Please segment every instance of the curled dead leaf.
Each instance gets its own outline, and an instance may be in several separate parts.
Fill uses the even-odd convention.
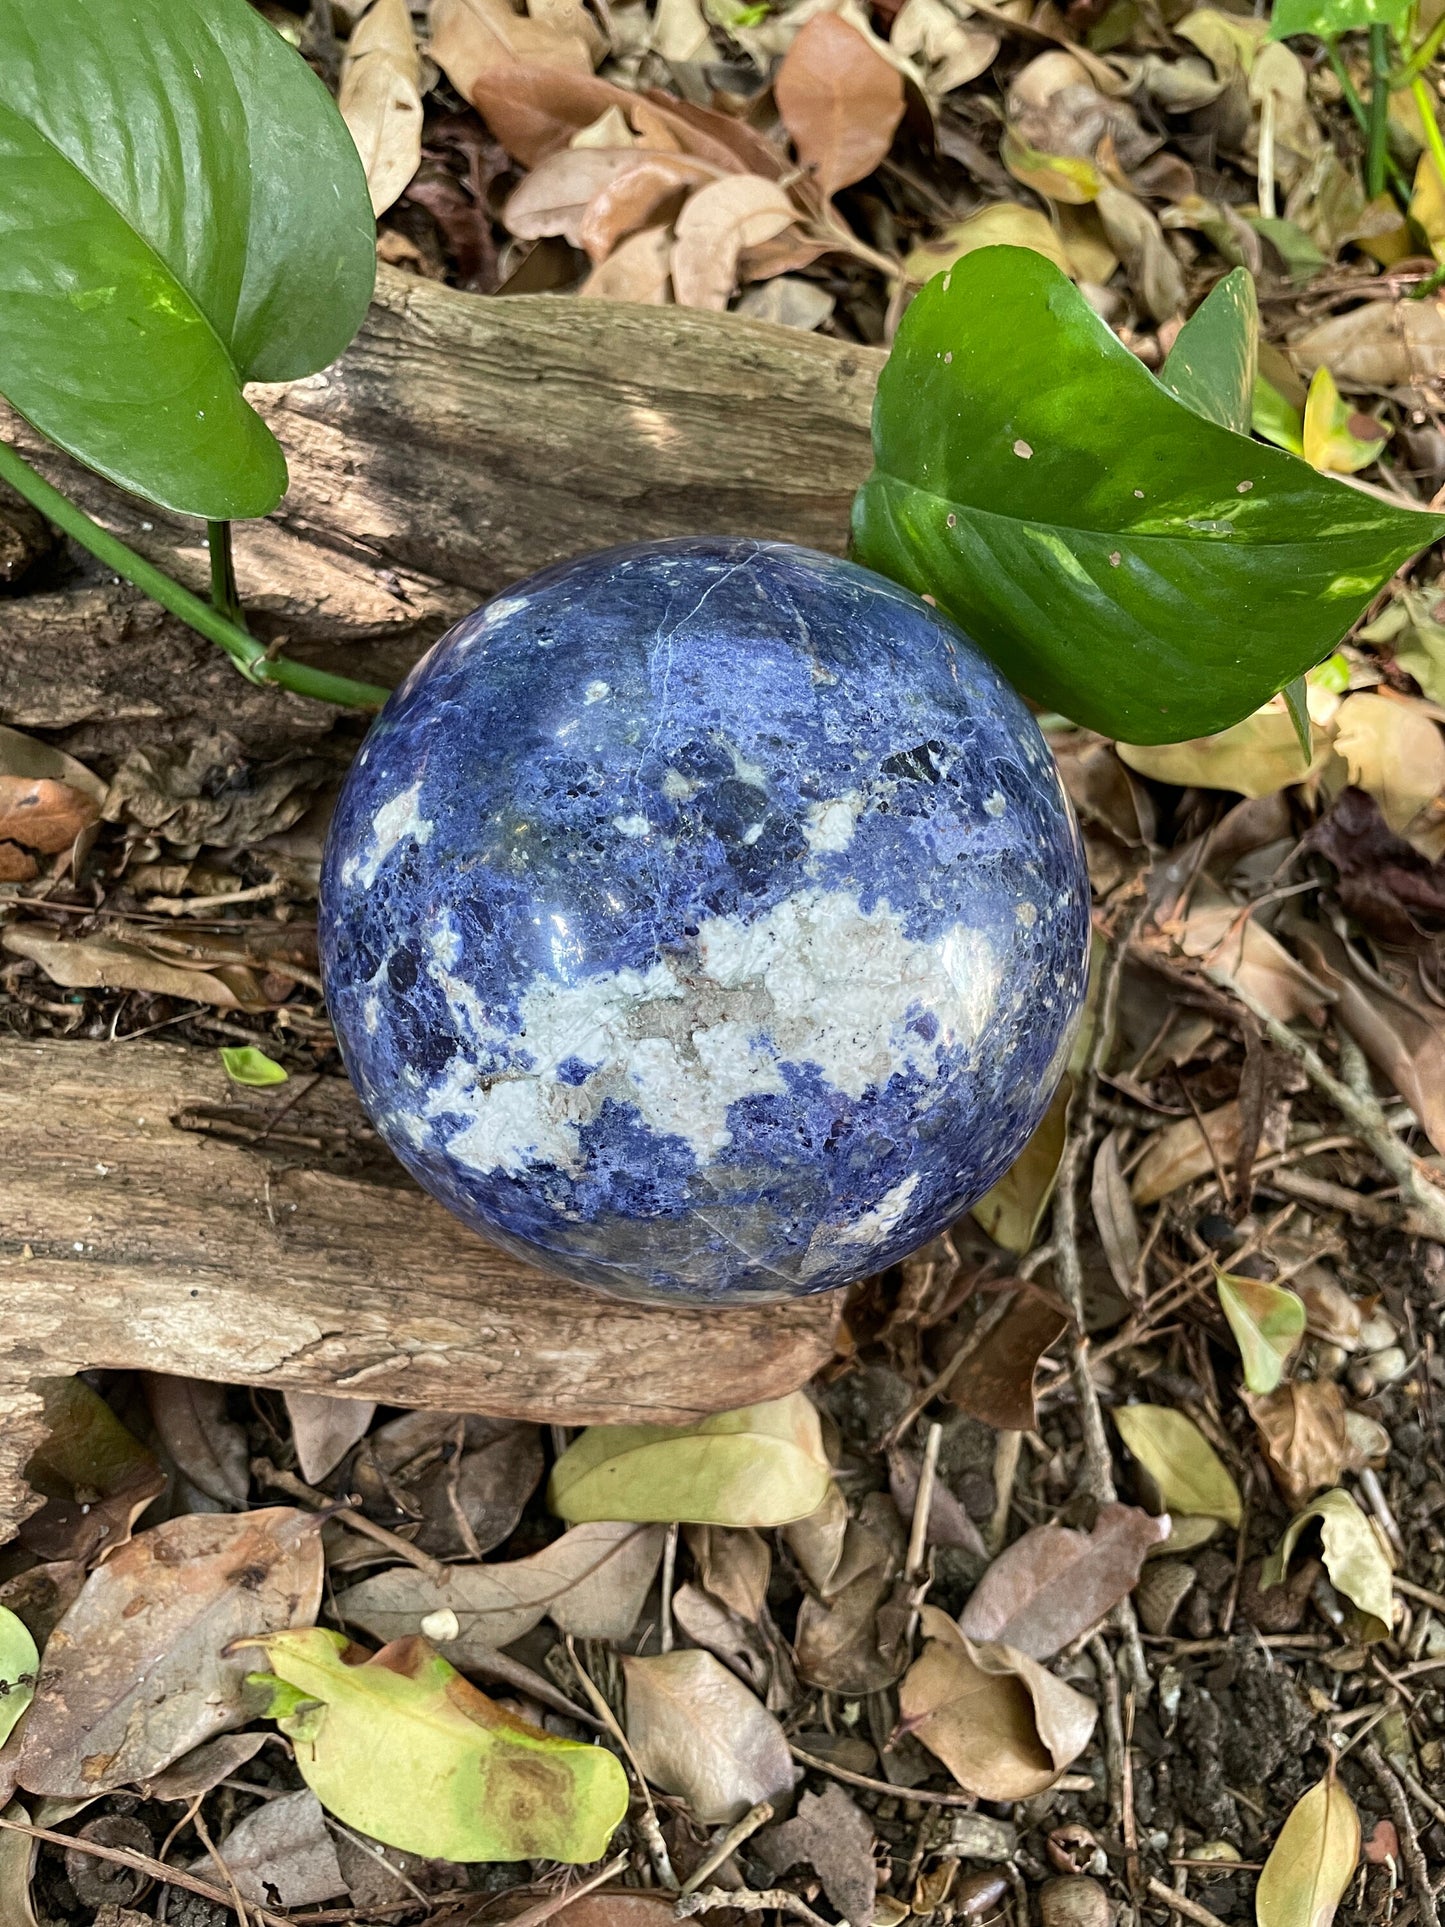
[[[719,179],[701,188],[689,198],[678,217],[671,262],[674,293],[681,306],[723,310],[738,283],[738,263],[743,251],[781,235],[797,220],[797,209],[777,182],[746,174]]]
[[[407,0],[374,0],[352,31],[340,77],[337,103],[361,155],[374,211],[378,216],[400,196],[420,164],[422,131],[421,70]]]
[[[1094,1702],[1063,1683],[1023,1653],[995,1643],[974,1644],[942,1611],[924,1606],[920,1624],[927,1643],[921,1657],[910,1668],[899,1689],[901,1723],[944,1763],[962,1788],[988,1800],[1027,1799],[1053,1783],[1089,1743],[1098,1715]]]

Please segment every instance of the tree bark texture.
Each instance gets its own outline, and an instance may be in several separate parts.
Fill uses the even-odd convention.
[[[94,1367],[118,1367],[557,1423],[687,1422],[707,1413],[782,1395],[803,1385],[831,1354],[839,1295],[727,1311],[629,1303],[570,1286],[495,1250],[412,1185],[372,1133],[347,1082],[332,1076],[256,1092],[229,1083],[214,1052],[144,1041],[133,1044],[7,1043],[0,1047],[0,1302],[0,1538],[30,1509],[22,1469],[38,1440],[34,1379]]]

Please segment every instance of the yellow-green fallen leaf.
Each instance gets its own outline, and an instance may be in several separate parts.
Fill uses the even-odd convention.
[[[1304,449],[1301,415],[1263,374],[1257,376],[1252,399],[1252,427],[1256,434],[1296,455],[1303,455]]]
[[[1339,703],[1333,692],[1315,693],[1312,685],[1307,693],[1312,725],[1312,761],[1306,769],[1296,729],[1283,695],[1277,696],[1239,723],[1214,735],[1166,745],[1116,744],[1117,753],[1128,766],[1151,778],[1172,784],[1235,791],[1248,798],[1262,797],[1299,783],[1328,760],[1332,741],[1325,724]]]
[[[39,1666],[39,1655],[33,1638],[23,1621],[8,1608],[0,1607],[0,1743],[7,1739],[33,1698]]]
[[[288,1072],[258,1047],[221,1047],[219,1054],[228,1077],[235,1082],[250,1087],[267,1087],[281,1084],[288,1080]]]
[[[272,1692],[268,1713],[293,1740],[299,1771],[325,1807],[341,1821],[384,1843],[422,1856],[464,1862],[545,1859],[580,1865],[600,1858],[628,1806],[628,1785],[622,1766],[609,1750],[548,1735],[492,1703],[418,1636],[402,1638],[371,1654],[325,1628],[273,1635],[254,1643],[263,1646],[273,1672],[250,1677]]]
[[[708,1417],[689,1426],[632,1425],[588,1427],[558,1460],[548,1486],[547,1501],[552,1511],[572,1524],[587,1521],[675,1522],[765,1529],[806,1517],[825,1502],[832,1475],[823,1446],[817,1412],[802,1392],[780,1399]]]
[[[1172,1409],[1145,1404],[1118,1407],[1112,1415],[1127,1448],[1156,1486],[1166,1512],[1215,1518],[1237,1528],[1242,1516],[1242,1502],[1237,1484],[1200,1429],[1187,1416]]]
[[[1391,432],[1385,424],[1355,408],[1342,397],[1328,369],[1321,364],[1313,376],[1308,393],[1303,421],[1303,451],[1305,459],[1319,471],[1351,474],[1376,460]]]
[[[1005,165],[1017,180],[1049,200],[1076,205],[1089,203],[1096,199],[1104,183],[1093,161],[1082,157],[1049,154],[1035,149],[1020,140],[1010,131],[1005,131],[999,154]]]
[[[1258,1395],[1271,1392],[1278,1386],[1286,1363],[1303,1339],[1307,1319],[1305,1304],[1296,1294],[1282,1286],[1217,1270],[1216,1281],[1221,1306],[1239,1345],[1247,1390]]]
[[[1427,237],[1432,253],[1437,260],[1445,261],[1445,185],[1429,152],[1422,152],[1418,161],[1409,211],[1410,217]]]
[[[1042,1217],[1053,1195],[1066,1138],[1068,1114],[1074,1087],[1072,1078],[1066,1075],[1039,1125],[1011,1167],[972,1207],[972,1215],[989,1237],[1006,1250],[1022,1255],[1033,1248]]]
[[[1351,1496],[1340,1487],[1320,1494],[1291,1520],[1274,1553],[1264,1563],[1259,1582],[1261,1592],[1283,1583],[1295,1547],[1306,1526],[1317,1519],[1320,1524],[1322,1555],[1332,1585],[1355,1605],[1364,1621],[1363,1636],[1369,1642],[1387,1637],[1392,1623],[1392,1579],[1390,1563],[1380,1539]]]
[[[1257,1884],[1255,1902],[1258,1927],[1328,1927],[1353,1877],[1360,1849],[1360,1824],[1353,1802],[1333,1775],[1310,1788],[1290,1813],[1267,1859]]]
[[[911,282],[922,282],[978,248],[997,245],[1028,247],[1050,259],[1064,274],[1075,275],[1068,250],[1043,212],[1014,202],[996,202],[944,230],[936,239],[915,246],[903,260],[904,276]]]

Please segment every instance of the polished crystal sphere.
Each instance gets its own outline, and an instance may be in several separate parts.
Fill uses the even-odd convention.
[[[1046,1109],[1072,1042],[1085,988],[1090,900],[1079,835],[1048,748],[1022,701],[959,629],[914,595],[853,564],[783,543],[711,537],[627,546],[548,569],[455,624],[395,693],[364,743],[340,798],[324,861],[321,937],[329,1004],[347,1067],[378,1130],[415,1179],[486,1238],[553,1271],[621,1295],[728,1303],[829,1290],[884,1268],[944,1228],[1006,1170]]]

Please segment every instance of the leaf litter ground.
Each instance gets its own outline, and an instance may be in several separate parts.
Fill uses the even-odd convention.
[[[52,1386],[34,1482],[45,1503],[0,1557],[0,1689],[15,1726],[1,1753],[5,1923],[150,1917],[204,1927],[240,1910],[324,1920],[542,1920],[575,1890],[569,1927],[637,1927],[694,1912],[880,1923],[1166,1921],[1434,1922],[1445,1834],[1445,1469],[1441,1449],[1445,1111],[1445,605],[1428,556],[1311,684],[1309,775],[1283,700],[1222,735],[1156,748],[1049,725],[1087,839],[1100,945],[1093,1023],[1053,1115],[1009,1178],[944,1240],[851,1295],[836,1357],[807,1398],[723,1440],[577,1442],[551,1428],[109,1373]],[[1036,246],[1156,369],[1200,295],[1241,261],[1259,282],[1275,438],[1417,504],[1445,486],[1441,304],[1423,298],[1445,219],[1367,202],[1338,76],[1314,46],[1264,44],[1262,22],[1205,8],[891,6],[760,8],[436,0],[428,15],[377,5],[266,11],[338,89],[369,169],[386,260],[469,289],[686,302],[885,345],[914,286],[988,240]],[[5,1021],[11,1035],[176,1038],[228,1048],[236,1115],[208,1121],[309,1158],[308,1094],[339,1069],[318,990],[312,916],[321,831],[345,742],[208,781],[205,745],[163,762],[93,755],[0,731]],[[517,1773],[519,1756],[552,1773],[551,1851],[595,1852],[625,1778],[626,1815],[597,1867],[531,1859],[535,1814],[480,1844],[449,1805],[458,1774]],[[345,1664],[289,1665],[317,1620],[384,1654],[385,1694],[348,1692]],[[3,568],[22,591],[71,568],[29,516],[5,512]],[[562,1748],[538,1753],[488,1740],[517,1718]],[[577,1779],[577,1745],[606,1748],[623,1778]],[[1402,108],[1391,151],[1412,168],[1422,133]],[[455,1767],[437,1797],[418,1794],[416,1758]]]

